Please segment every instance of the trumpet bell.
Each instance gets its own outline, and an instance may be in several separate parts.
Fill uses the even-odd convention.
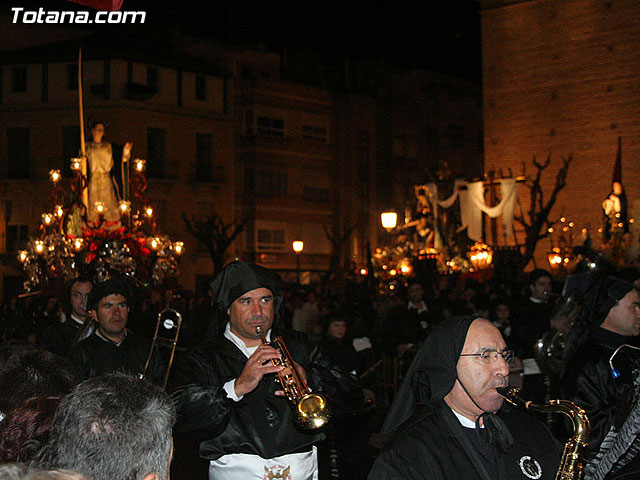
[[[322,427],[328,422],[331,417],[331,413],[327,403],[323,396],[314,393],[310,393],[303,396],[298,402],[296,406],[297,412],[296,421],[299,426],[305,429],[314,429]]]

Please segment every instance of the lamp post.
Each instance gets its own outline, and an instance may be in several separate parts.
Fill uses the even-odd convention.
[[[303,241],[299,240],[295,240],[297,241],[293,241],[292,246],[293,251],[296,253],[296,262],[297,282],[299,286],[300,284],[300,255],[303,250],[304,246],[304,245]]]
[[[382,225],[387,231],[391,231],[396,227],[397,223],[397,213],[390,211],[381,213],[381,221]]]

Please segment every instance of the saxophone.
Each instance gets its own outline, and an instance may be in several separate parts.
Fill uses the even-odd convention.
[[[582,464],[580,452],[587,444],[587,440],[590,430],[590,423],[583,409],[578,406],[573,402],[568,400],[552,400],[547,404],[537,404],[523,399],[519,394],[520,389],[510,386],[497,388],[498,393],[515,406],[523,406],[527,409],[535,411],[561,413],[569,417],[572,423],[573,429],[573,436],[566,442],[560,464],[554,480],[577,480],[582,478]]]

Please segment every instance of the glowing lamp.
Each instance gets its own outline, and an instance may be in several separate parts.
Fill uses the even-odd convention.
[[[38,254],[42,254],[44,251],[44,242],[41,240],[37,240],[34,242],[34,246],[35,250]]]
[[[174,242],[173,247],[174,252],[178,255],[180,255],[183,253],[184,249],[184,243],[180,241],[176,241],[178,242]]]
[[[292,242],[292,248],[294,252],[298,254],[302,252],[304,247],[304,242],[300,240],[297,240]]]
[[[25,263],[28,257],[28,254],[26,250],[20,250],[18,255],[18,259],[21,263]]]
[[[130,207],[130,202],[125,200],[120,200],[119,203],[119,209],[122,214],[124,214],[128,212]]]
[[[81,169],[81,159],[79,158],[72,158],[70,164],[70,169],[75,172],[79,172]]]
[[[55,184],[59,182],[61,178],[61,174],[59,169],[51,169],[49,172],[49,176],[52,183]]]
[[[144,171],[146,164],[146,160],[137,158],[135,159],[134,160],[134,167],[135,171],[140,173]]]
[[[59,218],[61,218],[64,214],[64,210],[62,205],[56,205],[54,208],[54,214]]]
[[[154,212],[152,207],[151,206],[147,206],[146,208],[145,206],[145,215],[149,218],[153,216],[153,212]]]
[[[397,224],[397,213],[395,212],[384,212],[382,213],[381,214],[381,223],[384,229],[391,230],[395,228]]]
[[[49,213],[43,213],[42,216],[42,223],[46,226],[50,226],[53,222],[53,218],[54,220],[53,214]]]
[[[151,239],[150,246],[153,250],[155,250],[159,247],[160,243],[159,239],[157,237]]]
[[[361,273],[359,274],[364,276],[368,274],[368,270],[365,268],[361,268],[359,272],[359,273]]]
[[[470,249],[468,256],[470,261],[474,269],[485,269],[489,267],[492,262],[493,252],[492,248],[480,240],[479,239]]]
[[[76,251],[78,251],[82,250],[84,241],[83,240],[82,238],[75,238],[73,242],[73,246]]]
[[[105,213],[106,208],[103,202],[99,201],[96,201],[94,205],[97,212],[101,215]]]
[[[411,269],[411,267],[410,266],[405,264],[406,265],[402,265],[400,269],[402,273],[402,274],[406,275],[406,274],[410,273]]]

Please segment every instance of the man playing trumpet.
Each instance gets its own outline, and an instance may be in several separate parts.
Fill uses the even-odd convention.
[[[269,343],[281,335],[299,372],[313,390],[325,394],[335,406],[336,402],[357,403],[362,394],[357,380],[335,368],[301,332],[283,331],[279,324],[282,296],[279,277],[273,272],[259,266],[243,262],[232,262],[217,276],[212,285],[224,329],[212,339],[206,340],[176,365],[173,381],[180,421],[176,431],[199,432],[204,439],[200,444],[200,456],[209,461],[209,478],[219,480],[278,478],[297,480],[318,479],[316,443],[324,438],[322,433],[304,431],[296,427],[296,411],[286,399],[280,385],[274,382],[275,374],[284,368],[272,361],[280,359],[280,352],[262,341],[261,331]]]

